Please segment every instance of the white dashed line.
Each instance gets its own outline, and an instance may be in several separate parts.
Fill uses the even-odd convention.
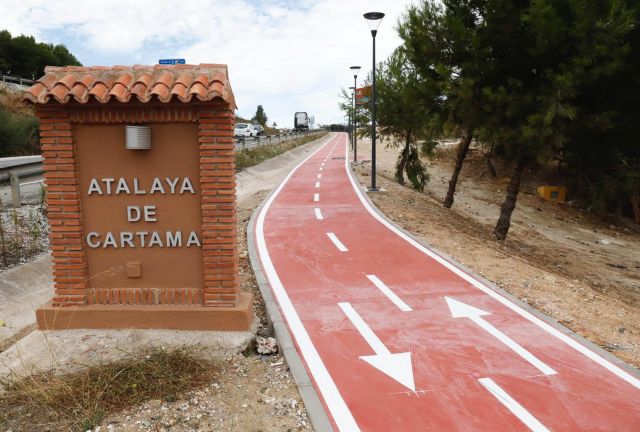
[[[348,250],[340,240],[338,239],[334,233],[327,233],[327,235],[337,248],[339,251],[344,252],[348,251]]]
[[[384,294],[402,311],[407,312],[412,311],[411,307],[410,307],[402,300],[388,287],[375,275],[366,275],[369,280]]]
[[[314,202],[319,202],[319,193],[315,193],[314,196]]]
[[[315,188],[319,188],[320,186],[320,182],[316,182],[315,184]]]
[[[320,208],[315,208],[314,210],[316,219],[318,220],[322,220],[324,219],[322,214]]]
[[[317,177],[319,180],[322,176],[322,174],[318,174]]]

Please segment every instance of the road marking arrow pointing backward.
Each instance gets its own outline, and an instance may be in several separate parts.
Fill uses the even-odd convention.
[[[449,297],[445,297],[448,306],[453,318],[468,318],[510,348],[520,356],[538,369],[545,375],[553,375],[558,373],[536,357],[520,345],[482,318],[481,316],[490,315],[489,312],[479,309],[456,300]]]
[[[350,303],[339,303],[338,305],[347,316],[368,344],[369,344],[376,354],[368,356],[360,356],[360,358],[406,387],[415,392],[414,379],[410,352],[392,354],[374,333],[355,310]]]

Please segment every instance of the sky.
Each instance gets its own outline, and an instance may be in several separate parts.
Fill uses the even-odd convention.
[[[386,14],[379,27],[376,42],[377,61],[384,60],[401,42],[395,27],[407,6],[418,0],[271,0],[267,1],[225,0],[65,0],[0,0],[0,29],[7,29],[15,36],[21,34],[32,35],[39,41],[66,45],[84,66],[111,65],[157,64],[160,58],[185,58],[187,63],[222,63],[228,65],[230,80],[238,106],[236,114],[249,119],[254,115],[258,104],[263,105],[270,126],[275,121],[279,127],[292,127],[295,111],[306,111],[315,118],[316,124],[340,123],[345,121],[338,107],[340,89],[353,85],[352,65],[362,65],[359,80],[370,73],[372,64],[372,37],[362,13],[376,10]]]

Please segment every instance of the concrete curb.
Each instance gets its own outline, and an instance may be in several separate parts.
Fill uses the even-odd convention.
[[[414,235],[398,225],[384,214],[373,202],[368,194],[368,190],[362,185],[353,169],[352,162],[348,162],[349,173],[359,187],[370,206],[378,215],[396,228],[396,229],[458,268],[479,281],[484,285],[496,292],[521,308],[555,328],[559,331],[630,374],[635,377],[640,379],[640,369],[628,364],[614,355],[589,340],[566,327],[553,318],[534,308],[498,286],[483,277],[474,271],[463,265],[447,254],[437,249],[421,238]]]
[[[333,432],[333,427],[317,392],[297,351],[291,335],[278,306],[272,294],[271,289],[265,275],[259,258],[254,240],[255,222],[265,204],[277,189],[278,185],[268,194],[257,209],[253,212],[247,228],[247,246],[250,262],[263,299],[269,324],[274,330],[280,351],[284,358],[298,388],[312,425],[316,432]],[[316,141],[318,141],[331,138],[330,134]]]

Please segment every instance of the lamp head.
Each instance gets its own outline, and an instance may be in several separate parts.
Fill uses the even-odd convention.
[[[357,78],[357,76],[361,68],[360,66],[351,66],[350,68],[354,76],[354,78]]]
[[[367,21],[367,23],[371,31],[373,36],[375,36],[377,32],[378,27],[385,14],[381,12],[369,12],[362,15]]]

